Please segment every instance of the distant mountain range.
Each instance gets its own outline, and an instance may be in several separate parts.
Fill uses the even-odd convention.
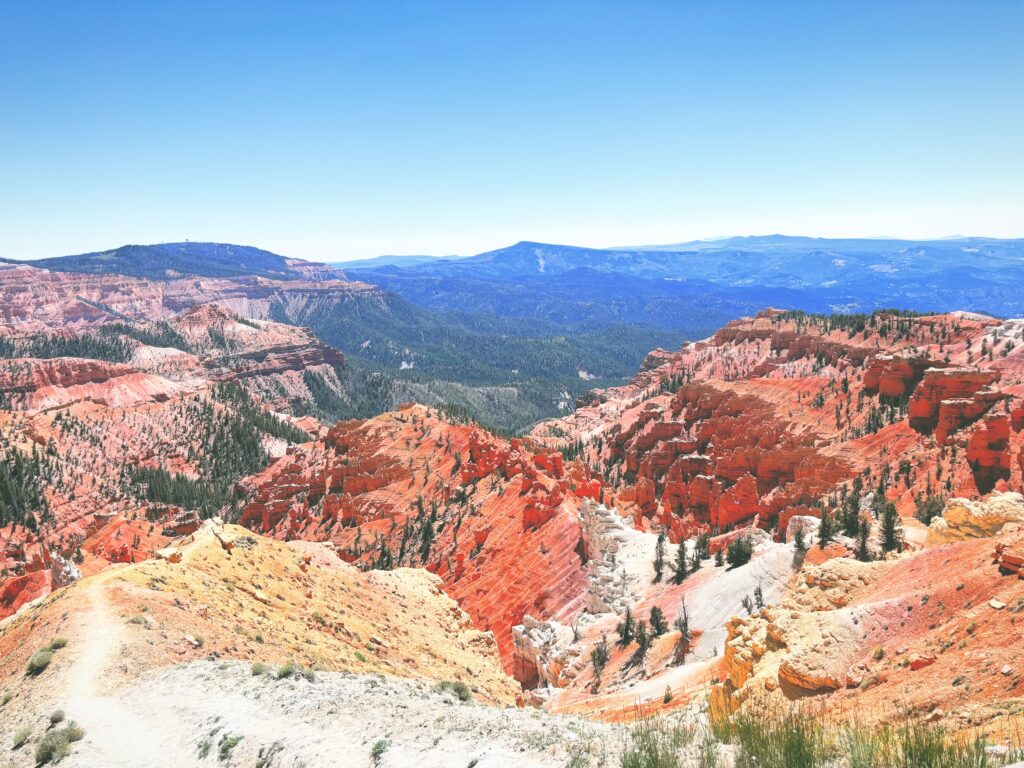
[[[638,277],[702,277],[732,284],[737,278],[742,283],[776,284],[781,280],[791,281],[791,287],[815,284],[815,280],[836,278],[859,267],[865,268],[893,261],[893,265],[914,275],[929,274],[940,268],[962,264],[965,259],[987,267],[999,268],[1018,263],[1024,256],[1024,239],[961,237],[936,240],[866,239],[836,239],[769,235],[669,244],[600,249],[526,241],[507,247],[467,257],[390,256],[345,263],[345,267],[419,267],[431,272],[449,274],[472,272],[475,276],[505,278],[518,275],[543,274],[552,275],[581,268],[628,273]],[[809,265],[815,269],[810,275],[804,271]]]
[[[249,275],[281,280],[344,278],[344,273],[321,264],[288,258],[256,247],[216,243],[185,242],[150,245],[126,245],[105,251],[20,262],[55,271],[94,274],[119,274],[150,279],[170,279],[187,276],[234,277]]]
[[[885,239],[829,239],[774,235],[670,244],[601,249],[523,241],[512,246],[469,257],[390,256],[326,265],[290,258],[250,246],[191,242],[150,245],[127,245],[106,251],[28,261],[32,265],[58,271],[122,274],[160,280],[184,276],[232,277],[251,275],[280,280],[357,278],[396,292],[424,308],[447,312],[484,312],[503,317],[531,317],[573,328],[631,323],[687,332],[694,331],[692,311],[711,311],[726,318],[768,304],[818,311],[867,311],[885,306],[942,311],[964,308],[1003,316],[1024,314],[1024,298],[1018,288],[1024,278],[1024,240],[970,237],[925,241]],[[710,330],[720,325],[718,316],[704,323]]]
[[[562,315],[590,318],[595,304],[604,304],[611,318],[678,330],[691,330],[693,310],[701,307],[730,316],[748,306],[768,303],[813,311],[865,311],[888,306],[940,311],[966,309],[1001,315],[1024,315],[1024,299],[1017,287],[1024,276],[1024,240],[972,238],[926,241],[871,239],[826,239],[774,235],[621,249],[598,249],[527,242],[471,257],[389,262],[368,266],[351,265],[348,274],[398,292],[424,307],[487,311],[511,317],[524,312],[555,316],[547,301],[557,301]],[[716,315],[709,325],[719,326],[721,317]]]

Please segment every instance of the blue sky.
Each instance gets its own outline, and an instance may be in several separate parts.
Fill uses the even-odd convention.
[[[1024,1],[984,2],[406,2],[48,2],[0,1],[0,256],[23,258],[75,253],[123,244],[191,239],[249,243],[294,256],[327,260],[395,253],[472,253],[527,239],[598,246],[675,241],[738,234],[882,235],[922,237],[962,234],[1022,236],[1024,227]]]

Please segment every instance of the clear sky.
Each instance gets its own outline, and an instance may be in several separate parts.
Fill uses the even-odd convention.
[[[600,2],[220,2],[114,2],[0,0],[0,257],[41,257],[143,242],[209,240],[256,245],[293,256],[331,261],[392,253],[471,254],[525,239],[598,246],[664,242],[739,234],[942,236],[956,234],[1023,236],[1024,226],[1024,0],[945,2]]]

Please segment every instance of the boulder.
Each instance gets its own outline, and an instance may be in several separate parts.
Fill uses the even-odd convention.
[[[920,654],[913,657],[909,662],[909,666],[912,671],[917,671],[935,663],[936,656]]]
[[[157,558],[164,560],[170,563],[179,563],[182,558],[181,550],[176,547],[170,546],[172,547],[166,547],[156,551]]]
[[[995,536],[1007,523],[1024,523],[1024,496],[1017,492],[992,493],[987,500],[974,501],[962,498],[955,498],[948,500],[941,516],[934,518],[929,525],[928,542],[934,545],[955,541]]]

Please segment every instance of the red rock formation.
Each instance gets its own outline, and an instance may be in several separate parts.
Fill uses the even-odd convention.
[[[576,509],[580,495],[600,495],[601,484],[579,465],[564,465],[560,454],[531,452],[519,440],[503,441],[475,427],[448,424],[427,408],[413,406],[369,420],[338,423],[322,440],[302,446],[244,484],[250,499],[240,515],[242,524],[281,538],[297,537],[334,542],[348,559],[366,565],[383,564],[424,566],[440,575],[447,590],[482,628],[494,630],[506,669],[512,671],[512,626],[521,622],[526,614],[543,618],[568,615],[582,604],[585,573],[579,550],[581,535]]]
[[[1011,425],[1013,430],[1017,432],[1024,430],[1024,401],[1018,401],[1010,410]]]
[[[1016,550],[1012,549],[1006,544],[1002,542],[996,542],[993,561],[1004,572],[1017,574],[1020,578],[1024,578],[1024,550]]]
[[[58,358],[43,360],[15,358],[0,361],[0,389],[19,410],[35,410],[66,406],[76,402],[87,401],[106,406],[122,407],[149,402],[164,402],[181,390],[175,383],[161,377],[142,373],[129,366],[88,359],[72,358]]]
[[[865,371],[862,385],[865,392],[895,398],[902,397],[910,394],[920,382],[928,368],[944,368],[944,364],[920,355],[896,354],[878,354],[871,358]]]
[[[141,321],[165,320],[180,312],[202,304],[217,304],[244,317],[268,319],[271,305],[283,301],[295,306],[324,299],[345,298],[356,294],[379,295],[379,290],[363,283],[347,282],[335,279],[317,280],[315,271],[310,272],[311,280],[278,281],[255,277],[217,278],[197,277],[165,281],[155,281],[118,275],[86,274],[55,272],[23,265],[0,264],[0,326],[18,333],[51,332],[55,330],[80,330],[128,318]]]
[[[637,475],[634,493],[622,498],[635,503],[644,517],[653,518],[677,535],[688,535],[702,528],[723,530],[757,518],[770,526],[784,509],[813,501],[836,483],[849,477],[852,471],[841,462],[824,456],[813,447],[814,434],[795,437],[788,424],[777,416],[771,403],[753,396],[741,395],[707,384],[684,384],[660,411],[659,402],[649,401],[637,414],[637,419],[624,425],[608,442],[608,461],[622,461],[626,470]],[[664,513],[657,515],[659,491]]]
[[[916,496],[947,482],[955,493],[977,493],[976,476],[963,452],[951,452],[940,447],[989,412],[998,401],[1024,396],[1021,367],[972,359],[972,353],[999,322],[982,316],[946,315],[923,317],[874,316],[861,325],[771,311],[730,323],[705,342],[688,344],[673,356],[662,354],[628,386],[598,392],[571,416],[535,428],[533,438],[557,447],[589,436],[583,460],[602,467],[616,487],[609,497],[652,525],[664,527],[676,537],[719,526],[728,527],[757,519],[763,527],[813,508],[810,502],[827,502],[840,485],[862,471],[875,483],[886,465],[892,471],[901,460],[906,472],[890,494],[902,512],[910,514]],[[1015,457],[1007,483],[1024,473],[1024,459],[1015,437],[990,472],[1005,477],[1006,455]],[[939,446],[921,439],[910,427],[925,435],[934,434]],[[980,455],[984,432],[972,453]],[[1002,391],[993,388],[1002,375]],[[1016,423],[1024,424],[1023,407]]]
[[[908,414],[911,427],[925,434],[934,432],[937,440],[941,443],[953,432],[974,421],[1006,395],[993,390],[988,386],[999,380],[999,371],[960,367],[943,369],[933,368],[926,370],[923,378],[911,395]]]
[[[594,394],[574,415],[537,428],[529,439],[504,440],[471,426],[447,423],[435,412],[414,404],[370,420],[339,423],[308,444],[280,450],[273,465],[238,485],[246,500],[239,517],[248,527],[280,537],[331,541],[343,558],[366,567],[417,566],[434,571],[479,627],[494,631],[507,670],[514,668],[511,628],[526,616],[570,622],[586,600],[588,547],[578,514],[581,499],[601,499],[643,529],[666,529],[674,541],[704,531],[726,532],[712,540],[712,551],[722,548],[740,525],[785,530],[792,515],[818,515],[819,505],[835,504],[840,486],[861,475],[872,489],[887,468],[888,495],[906,514],[917,495],[935,487],[975,496],[985,485],[1017,482],[1023,469],[1020,449],[1024,386],[1014,366],[966,368],[969,351],[994,322],[961,317],[903,318],[880,316],[867,321],[823,320],[772,311],[730,324],[709,340],[651,356],[632,384]],[[0,412],[1,434],[20,450],[51,444],[63,459],[65,490],[50,489],[56,522],[40,541],[7,532],[0,595],[10,606],[48,590],[61,563],[82,549],[83,571],[150,556],[165,533],[185,533],[196,521],[139,509],[118,494],[109,458],[196,475],[186,404],[201,400],[213,380],[235,378],[260,393],[262,383],[279,385],[293,396],[305,370],[339,362],[304,331],[264,320],[268,305],[286,293],[297,302],[328,300],[338,285],[279,286],[254,280],[172,282],[159,297],[137,282],[89,284],[117,311],[164,313],[193,306],[198,295],[218,304],[169,319],[193,351],[170,359],[154,348],[136,349],[138,362],[101,381],[64,385],[60,410]],[[116,402],[95,390],[137,374],[163,379],[175,386],[167,395]],[[109,317],[90,303],[77,317],[66,294],[47,311],[85,327]],[[808,563],[848,555],[844,545],[808,552]],[[582,461],[566,462],[558,450],[582,441]],[[32,325],[20,299],[8,311],[23,329]],[[714,568],[705,568],[680,590],[716,577]],[[229,352],[211,347],[211,331],[231,340]],[[71,400],[64,392],[85,386],[93,396]],[[1011,397],[1009,415],[995,414],[994,403]],[[536,680],[537,666],[521,665],[523,679]],[[925,367],[949,356],[949,370]],[[900,406],[912,392],[910,420]],[[1005,394],[991,388],[998,377]]]
[[[179,537],[188,535],[196,531],[202,525],[202,521],[197,512],[193,511],[179,513],[163,527],[162,534],[169,537]]]
[[[1010,416],[992,414],[985,418],[973,431],[967,447],[966,458],[972,470],[979,493],[988,494],[1000,480],[1008,480],[1011,474],[1010,433]]]
[[[148,558],[172,536],[186,534],[198,524],[194,515],[174,521],[175,507],[138,509],[135,493],[126,494],[122,470],[132,466],[158,467],[193,478],[200,474],[202,458],[195,443],[207,405],[217,412],[233,408],[212,395],[213,383],[239,381],[249,390],[256,405],[287,412],[294,402],[315,402],[304,375],[313,370],[327,387],[342,388],[335,369],[344,362],[341,354],[319,342],[308,329],[257,319],[243,319],[238,312],[262,319],[275,301],[337,300],[361,292],[372,295],[375,288],[336,281],[279,283],[255,278],[182,280],[159,282],[116,276],[53,273],[28,267],[1,265],[0,270],[0,334],[17,344],[37,333],[71,337],[103,324],[133,322],[158,341],[166,331],[146,324],[164,320],[183,341],[178,348],[146,345],[133,334],[114,336],[129,360],[127,364],[76,358],[0,360],[0,410],[0,459],[14,451],[42,456],[47,465],[45,497],[49,509],[40,540],[28,540],[22,527],[0,529],[0,542],[8,541],[21,552],[0,562],[0,590],[25,593],[0,605],[0,615],[52,588],[51,582],[20,577],[47,568],[51,556],[78,560],[82,570],[90,573],[112,562],[128,562]],[[332,502],[339,519],[350,513],[343,496]],[[265,447],[275,455],[285,450],[281,440],[266,440]],[[307,417],[302,424],[315,433],[323,427]]]
[[[32,572],[0,580],[0,617],[5,617],[12,614],[25,604],[49,592],[50,588],[50,574],[48,570]]]

